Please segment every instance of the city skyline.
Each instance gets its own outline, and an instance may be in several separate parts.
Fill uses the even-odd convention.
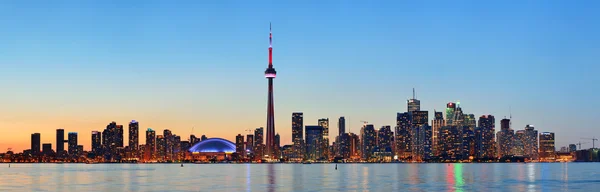
[[[478,116],[490,114],[495,116],[497,126],[501,118],[512,116],[512,129],[521,129],[530,123],[543,132],[556,132],[556,148],[583,141],[581,137],[597,137],[592,112],[599,107],[598,90],[587,88],[588,83],[599,81],[593,61],[598,29],[591,18],[572,14],[576,5],[555,3],[543,5],[520,4],[508,16],[501,11],[509,6],[484,5],[437,7],[427,4],[406,4],[398,14],[383,5],[370,4],[363,7],[347,5],[300,6],[295,10],[291,4],[277,4],[270,7],[251,6],[245,10],[225,3],[207,6],[193,5],[189,8],[153,4],[139,11],[146,13],[158,10],[182,10],[178,12],[157,12],[158,17],[134,15],[125,10],[85,3],[62,5],[47,3],[40,4],[60,11],[39,10],[14,2],[12,8],[0,7],[0,16],[11,19],[1,21],[0,40],[12,43],[0,45],[2,69],[0,78],[5,84],[5,94],[1,95],[4,107],[0,109],[0,152],[10,148],[17,152],[29,148],[31,133],[41,133],[41,143],[55,143],[55,130],[61,128],[67,132],[78,132],[78,143],[90,150],[92,131],[102,131],[111,120],[123,126],[134,119],[140,122],[140,134],[149,127],[160,132],[166,128],[185,137],[193,129],[197,136],[219,137],[234,141],[235,135],[257,127],[266,127],[264,113],[266,98],[263,79],[259,75],[264,64],[265,22],[273,21],[278,38],[276,60],[284,75],[278,79],[275,110],[276,133],[281,134],[281,144],[292,144],[290,114],[303,111],[304,125],[316,125],[321,118],[346,118],[346,132],[359,133],[364,119],[376,127],[395,124],[396,113],[407,110],[406,100],[412,98],[411,89],[416,88],[421,110],[429,111],[429,119],[433,119],[433,110],[444,111],[446,103],[460,101],[466,112]],[[238,9],[243,12],[226,16],[220,22],[202,21],[208,15],[199,10],[211,8],[218,10]],[[462,9],[480,8],[490,13],[476,16],[457,13]],[[446,20],[421,23],[403,17],[425,20],[433,15],[448,16]],[[314,8],[315,15],[298,19],[299,11]],[[251,12],[268,9],[279,11],[245,18]],[[162,21],[159,16],[170,18],[187,18],[194,21]],[[556,115],[557,110],[580,111],[581,115],[566,114]],[[329,129],[330,143],[337,132],[336,122]],[[494,27],[481,22],[486,19],[498,19]],[[86,25],[88,20],[99,20],[98,27]],[[551,14],[559,6],[567,10],[559,14]],[[473,30],[459,28],[468,24],[479,28]],[[409,12],[410,8],[424,9],[424,13]],[[115,11],[112,17],[101,13],[107,10]],[[560,22],[579,18],[581,23]],[[46,29],[45,34],[35,31],[35,27]],[[127,22],[139,21],[136,26],[129,27]],[[76,10],[88,10],[90,14],[82,14]],[[351,15],[356,11],[366,18]],[[454,81],[456,86],[448,86],[449,81]],[[242,19],[245,23],[230,20]],[[552,23],[541,21],[554,19]],[[387,39],[379,36],[395,37]]]

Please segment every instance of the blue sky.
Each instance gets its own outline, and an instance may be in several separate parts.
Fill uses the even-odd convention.
[[[556,131],[557,147],[581,141],[580,137],[600,136],[593,112],[600,107],[598,82],[600,42],[599,3],[595,1],[504,1],[500,2],[468,1],[438,1],[420,2],[386,1],[373,2],[359,1],[228,1],[181,1],[177,4],[157,1],[99,1],[21,2],[13,1],[0,4],[0,79],[2,90],[0,97],[0,149],[9,147],[27,149],[31,132],[42,132],[42,142],[53,142],[55,128],[63,127],[68,131],[80,131],[80,142],[88,149],[91,130],[102,130],[111,120],[125,125],[132,119],[140,120],[140,126],[161,130],[167,128],[180,135],[189,135],[193,126],[196,134],[230,139],[247,129],[265,126],[267,82],[263,75],[268,55],[268,24],[273,23],[274,66],[278,72],[275,87],[276,128],[285,144],[291,141],[291,112],[301,111],[305,113],[305,125],[317,124],[317,118],[330,117],[332,134],[337,134],[336,118],[346,116],[350,131],[358,132],[363,120],[373,123],[376,127],[395,124],[395,114],[406,110],[406,99],[410,98],[414,87],[425,111],[443,110],[447,102],[460,100],[465,113],[496,115],[498,130],[500,119],[512,111],[513,129],[522,129],[527,124],[534,124],[539,131]]]

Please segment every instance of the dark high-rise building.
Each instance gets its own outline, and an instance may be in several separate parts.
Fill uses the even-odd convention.
[[[264,156],[264,128],[262,127],[258,127],[260,128],[256,128],[254,132],[254,147],[253,151],[255,154],[255,158],[256,156],[258,160]]]
[[[500,158],[506,156],[512,155],[513,144],[514,140],[514,130],[510,129],[510,120],[508,119],[502,119],[501,122],[501,131],[499,131],[497,135],[498,153],[498,158]]]
[[[52,148],[52,144],[50,143],[45,143],[43,144],[42,145],[42,154],[48,156],[52,154],[53,153]]]
[[[396,152],[395,152],[397,156],[401,158],[405,158],[409,157],[412,149],[412,144],[410,138],[410,132],[412,124],[411,121],[410,113],[406,112],[404,113],[397,113],[396,125],[395,130],[396,137],[395,140],[396,146],[395,148]]]
[[[387,152],[391,153],[392,151],[393,145],[392,143],[394,135],[391,129],[391,126],[387,125],[388,126],[382,126],[377,133],[377,141],[378,151],[381,152]]]
[[[539,131],[535,130],[533,125],[526,125],[524,132],[523,145],[524,143],[524,155],[530,158],[531,159],[536,160],[539,158],[538,143],[538,132]]]
[[[270,31],[269,39],[270,43],[269,48],[269,62],[268,67],[265,72],[265,76],[268,80],[268,90],[267,123],[266,148],[265,153],[270,157],[275,156],[274,151],[275,153],[275,141],[274,143],[275,135],[275,123],[274,112],[273,89],[273,81],[276,76],[276,71],[273,67],[272,60],[272,35]]]
[[[351,142],[351,133],[342,133],[344,134],[340,135],[336,142],[338,142],[338,155],[344,159],[349,159],[351,156],[351,151],[352,147]]]
[[[248,134],[246,138],[246,150],[251,152],[252,154],[254,149],[253,143],[254,145],[254,135],[250,134]]]
[[[462,128],[461,132],[462,136],[462,153],[460,157],[461,159],[465,160],[476,157],[476,143],[475,132],[468,126],[466,126],[462,125],[464,126],[459,126],[459,129]]]
[[[192,133],[190,136],[190,144],[193,145],[200,141],[201,140],[194,135]]]
[[[494,116],[490,115],[484,115],[479,118],[477,127],[475,130],[475,144],[476,157],[481,159],[482,158],[494,158],[496,153],[495,136],[495,120]]]
[[[80,155],[77,152],[78,140],[77,142],[78,135],[77,137],[77,132],[69,132],[68,135],[68,151],[69,155],[74,156]]]
[[[167,143],[167,139],[162,135],[157,135],[156,138],[156,147],[157,159],[162,160],[167,160],[167,148],[168,144]]]
[[[173,135],[173,142],[172,147],[173,155],[175,159],[175,160],[179,160],[183,158],[183,155],[179,152],[181,152],[181,137],[176,135]]]
[[[413,127],[412,142],[412,157],[413,161],[425,161],[431,159],[432,153],[431,149],[432,139],[432,128],[428,124],[424,124],[422,125]]]
[[[376,135],[374,127],[372,124],[365,124],[361,129],[361,145],[362,159],[367,160],[368,160],[372,158],[374,154],[377,141],[376,140],[377,135]]]
[[[420,110],[420,100],[417,100],[416,98],[415,91],[413,88],[413,98],[408,100],[407,101],[407,112],[421,111]]]
[[[301,112],[295,112],[297,113],[292,113],[292,134],[293,150],[294,154],[293,158],[297,159],[303,159],[304,157],[304,148],[305,150],[303,135],[303,113]]]
[[[65,140],[64,138],[65,134],[64,133],[64,129],[57,129],[56,132],[56,153],[59,154],[63,154],[64,152],[64,144]]]
[[[543,132],[539,134],[539,157],[540,161],[547,161],[551,162],[555,160],[556,159],[555,154],[555,134],[552,132]]]
[[[257,146],[255,145],[260,145],[264,144],[264,128],[262,127],[258,127],[260,128],[256,128],[254,132],[254,145]]]
[[[440,131],[439,139],[439,143],[440,157],[445,160],[457,160],[462,159],[463,141],[462,136],[463,138],[462,129],[457,126],[443,126]]]
[[[569,152],[576,152],[577,150],[576,144],[569,144]]]
[[[515,133],[514,139],[513,142],[512,154],[516,156],[525,156],[525,145],[526,139],[525,130],[517,130]]]
[[[455,103],[451,102],[450,101],[447,105],[446,110],[446,125],[450,126],[454,125],[453,119],[454,120],[455,118],[455,111],[456,107]]]
[[[281,158],[281,150],[280,139],[280,135],[277,133],[275,136],[274,140],[275,144],[275,152],[276,158]]]
[[[344,118],[343,116],[339,118],[338,123],[338,135],[341,135],[345,133],[346,122],[345,121],[345,116]]]
[[[434,111],[434,120],[432,120],[432,154],[435,156],[440,156],[439,145],[438,139],[440,131],[443,126],[445,126],[445,122],[444,120],[443,113]]]
[[[84,150],[83,149],[83,145],[77,145],[77,147],[76,154],[79,155],[83,154]]]
[[[307,126],[309,125],[305,126],[305,130],[306,136],[305,135],[306,149],[306,158],[310,160],[317,160],[322,159],[323,155],[322,154],[323,132],[323,127],[319,126]]]
[[[156,134],[154,130],[150,128],[148,128],[146,132],[146,142],[145,146],[146,150],[146,159],[148,160],[153,159],[155,158],[156,142]]]
[[[129,125],[129,140],[128,145],[129,147],[132,151],[136,152],[138,151],[139,141],[139,124],[137,121],[133,120],[132,120]]]
[[[31,135],[31,151],[32,155],[36,156],[40,155],[41,149],[41,134],[39,133],[34,133],[32,134]]]
[[[93,153],[98,154],[102,151],[102,147],[101,142],[102,140],[101,133],[97,131],[92,131],[91,145],[92,147],[91,149]]]
[[[411,118],[411,122],[413,126],[419,126],[423,125],[428,124],[428,111],[412,111],[414,112],[410,112]]]
[[[163,132],[163,136],[165,141],[164,152],[165,156],[163,157],[167,160],[171,160],[172,158],[173,153],[173,149],[174,137],[172,133],[169,129],[165,129]]]
[[[116,135],[115,133],[116,141],[116,147],[120,148],[124,147],[124,134],[123,125],[117,125],[116,128]]]
[[[204,135],[201,136],[201,141],[207,140],[208,138]]]
[[[505,119],[507,118],[501,120],[501,130],[506,130],[510,129],[510,119]]]
[[[244,141],[244,136],[240,134],[239,133],[236,137],[236,153],[241,156],[245,156],[246,152],[245,154]]]
[[[475,114],[464,114],[463,117],[463,126],[465,126],[469,127],[470,130],[473,131],[475,130],[477,120],[476,119],[474,115]]]
[[[329,143],[329,119],[327,118],[323,118],[318,120],[318,125],[322,127],[323,127],[323,137],[322,150],[322,155],[326,158],[330,157],[329,156],[329,149],[328,151]]]

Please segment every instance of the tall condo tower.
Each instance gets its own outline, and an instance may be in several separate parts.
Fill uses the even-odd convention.
[[[274,113],[273,90],[273,80],[276,76],[276,72],[272,64],[272,40],[271,23],[270,26],[270,30],[269,39],[270,43],[269,48],[269,60],[268,67],[265,72],[265,76],[268,80],[268,91],[267,122],[267,126],[266,144],[265,155],[267,155],[271,158],[275,156],[275,132]]]

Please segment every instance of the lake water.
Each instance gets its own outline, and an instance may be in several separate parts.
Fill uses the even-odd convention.
[[[333,164],[184,164],[184,168],[177,164],[12,164],[10,169],[7,164],[0,164],[0,191],[109,191],[113,192],[124,191],[296,191],[501,191],[600,191],[600,163],[528,163],[496,164],[338,164],[338,171]]]

